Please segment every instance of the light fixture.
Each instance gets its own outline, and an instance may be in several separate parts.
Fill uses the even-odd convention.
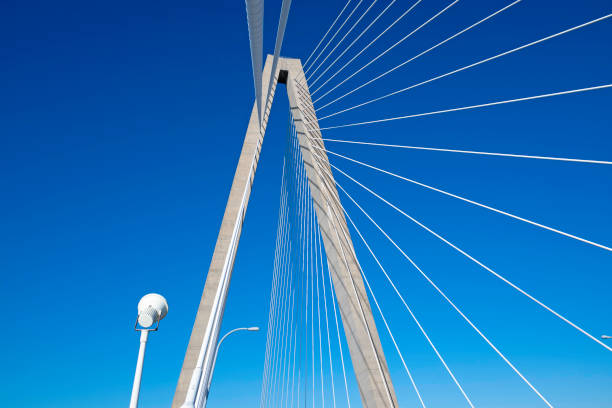
[[[138,313],[137,324],[143,328],[147,329],[156,324],[165,317],[168,311],[168,305],[166,299],[162,296],[156,293],[152,293],[144,296],[138,303]]]
[[[157,331],[160,322],[166,315],[168,311],[168,305],[166,299],[162,296],[155,293],[151,293],[142,297],[138,304],[138,315],[134,330],[141,331],[140,341],[140,345],[130,403],[130,408],[137,408],[139,396],[145,352],[149,331]]]

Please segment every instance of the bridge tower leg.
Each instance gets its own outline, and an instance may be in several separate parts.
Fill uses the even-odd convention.
[[[303,73],[301,61],[296,59],[284,59],[283,64],[288,72],[287,89],[290,106],[304,162],[312,198],[323,240],[329,268],[334,285],[334,290],[341,314],[345,334],[348,344],[352,362],[364,407],[398,407],[397,400],[364,285],[332,173],[326,153],[308,88]]]
[[[308,88],[304,76],[301,61],[297,59],[281,58],[272,84],[271,101],[280,75],[286,83],[290,106],[322,238],[355,374],[364,408],[397,407],[398,403],[354,251],[350,235],[325,151]],[[200,384],[207,384],[211,360],[218,336],[226,297],[240,234],[267,122],[268,111],[263,111],[261,132],[259,128],[256,106],[254,106],[213,256],[172,405],[176,408],[183,406],[195,386],[195,392],[201,394]],[[263,73],[263,89],[267,90],[273,56],[268,56]],[[205,401],[206,395],[199,395],[198,401]],[[201,361],[202,371],[196,368]]]
[[[258,115],[258,106],[254,103],[224,214],[193,327],[171,407],[178,408],[182,406],[193,407],[196,401],[202,399],[205,406],[206,395],[201,392],[203,384],[208,384],[213,355],[217,342],[237,248],[255,174],[267,123],[268,114],[264,112],[260,129]],[[264,66],[262,88],[267,90],[273,58],[269,55]],[[276,85],[275,79],[271,91],[271,99],[273,98]]]

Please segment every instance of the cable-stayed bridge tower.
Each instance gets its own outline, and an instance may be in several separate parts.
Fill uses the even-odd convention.
[[[270,97],[259,127],[257,103],[254,104],[221,226],[172,405],[176,408],[205,399],[203,384],[208,384],[208,376],[218,335],[238,244],[268,120],[269,109],[279,82],[286,84],[290,107],[306,172],[312,200],[318,221],[342,321],[362,401],[365,407],[397,407],[395,393],[351,240],[322,140],[315,124],[316,118],[307,84],[299,79],[304,77],[300,59],[279,58],[275,74],[270,77],[274,56],[268,56],[263,73],[263,90],[268,88],[267,78],[272,77]]]
[[[291,1],[283,0],[273,56],[269,55],[263,63],[263,0],[246,0],[255,99],[224,215],[173,401],[172,408],[202,408],[206,404],[218,337],[237,249],[272,105],[278,84],[286,85],[290,111],[290,131],[284,161],[260,408],[271,406],[309,406],[305,386],[301,395],[301,384],[310,384],[311,402],[315,406],[315,388],[320,394],[321,405],[325,405],[321,325],[323,320],[320,309],[315,317],[314,296],[316,284],[317,308],[320,308],[319,289],[323,288],[323,304],[327,308],[324,271],[326,268],[338,342],[347,405],[351,407],[336,304],[363,407],[399,407],[371,305],[375,306],[422,408],[427,407],[356,254],[350,232],[359,237],[456,388],[462,405],[476,408],[459,375],[455,374],[339,198],[340,191],[385,238],[453,313],[466,324],[542,403],[551,408],[553,404],[441,285],[436,284],[426,268],[421,267],[334,177],[336,173],[590,342],[612,353],[612,348],[585,328],[378,193],[376,186],[367,185],[336,166],[337,159],[557,235],[612,253],[612,247],[327,149],[324,143],[599,166],[612,166],[612,161],[323,138],[321,131],[386,123],[612,89],[611,83],[319,127],[319,122],[383,101],[602,22],[612,21],[612,12],[331,113],[319,113],[366,87],[513,8],[522,1],[512,1],[339,96],[331,93],[448,11],[460,1],[451,0],[441,9],[432,10],[429,18],[352,73],[344,69],[422,2],[417,0],[405,6],[403,13],[351,58],[341,58],[396,2],[393,0],[382,6],[378,14],[348,45],[348,37],[377,2],[348,1],[302,66],[302,60],[279,57]],[[331,391],[335,408],[334,375],[327,309],[325,310]],[[315,347],[318,347],[321,383],[315,384]],[[298,364],[309,364],[307,346],[311,346],[311,372]],[[314,343],[315,318],[318,324],[318,345]]]

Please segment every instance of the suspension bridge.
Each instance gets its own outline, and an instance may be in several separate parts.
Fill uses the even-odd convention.
[[[404,67],[437,51],[520,7],[530,7],[527,0],[508,1],[495,7],[483,1],[473,20],[460,22],[459,28],[389,65],[384,59],[454,9],[462,6],[461,0],[447,1],[437,8],[418,14],[407,29],[397,30],[403,21],[412,18],[427,1],[380,1],[349,0],[340,4],[310,54],[298,59],[283,47],[286,25],[291,22],[291,0],[282,0],[273,54],[264,54],[263,0],[246,0],[246,7],[255,99],[206,281],[172,404],[173,408],[205,407],[230,280],[271,109],[280,86],[287,88],[289,127],[280,178],[279,206],[265,353],[261,381],[260,407],[351,406],[349,384],[355,383],[363,407],[429,406],[430,397],[411,368],[411,355],[394,336],[393,324],[384,307],[391,296],[402,314],[401,325],[411,325],[441,368],[443,378],[452,385],[463,406],[483,407],[421,318],[426,311],[413,308],[405,286],[385,264],[390,249],[405,262],[402,273],[417,274],[444,306],[479,339],[484,350],[497,359],[541,407],[556,407],[555,398],[530,377],[529,365],[507,352],[453,296],[454,290],[438,282],[436,273],[424,266],[398,233],[403,231],[386,225],[372,208],[374,201],[396,216],[397,222],[416,228],[448,250],[448,256],[456,256],[471,264],[532,309],[544,313],[551,321],[568,328],[567,334],[580,339],[582,347],[595,348],[602,358],[612,351],[612,345],[571,311],[559,306],[552,291],[541,296],[508,270],[423,220],[381,188],[357,175],[357,168],[394,180],[398,190],[410,186],[507,220],[523,228],[540,230],[552,238],[584,247],[583,255],[612,252],[612,243],[542,221],[538,214],[529,214],[398,172],[396,166],[381,164],[377,154],[356,156],[336,150],[345,145],[397,154],[420,152],[464,158],[477,157],[524,162],[541,162],[549,165],[590,166],[597,171],[611,165],[610,158],[564,157],[551,155],[465,149],[451,146],[399,144],[334,137],[333,130],[366,126],[378,135],[384,135],[385,124],[427,117],[444,117],[466,111],[487,111],[497,106],[598,94],[610,102],[612,82],[593,82],[585,76],[581,84],[505,98],[491,98],[477,102],[373,117],[366,109],[428,85],[527,52],[550,42],[561,42],[581,31],[610,28],[612,13],[604,13],[555,30],[419,80],[401,74]],[[398,370],[390,370],[389,356],[399,360]],[[397,387],[396,377],[402,376],[402,390]],[[389,290],[380,295],[381,281]],[[403,402],[410,391],[410,404]]]

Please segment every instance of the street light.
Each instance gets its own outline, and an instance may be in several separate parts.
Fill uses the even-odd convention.
[[[198,389],[197,388],[189,389],[184,403],[181,408],[204,407],[206,404],[210,390],[210,388],[218,354],[220,347],[224,340],[230,335],[239,331],[250,331],[252,332],[259,331],[259,327],[244,327],[240,328],[235,328],[224,335],[218,342],[214,353],[210,372],[204,393],[197,393]]]
[[[133,386],[129,408],[137,408],[139,396],[144,358],[149,331],[157,331],[159,326],[159,321],[165,317],[168,311],[168,305],[166,299],[158,294],[152,293],[144,296],[138,303],[138,315],[134,330],[141,332],[140,341],[140,345]]]
[[[259,331],[259,327],[250,327],[246,328],[237,328],[230,331],[224,335],[218,343],[215,352],[212,364],[211,373],[209,379],[206,390],[206,399],[207,401],[210,390],[210,386],[212,381],[212,375],[213,375],[219,350],[222,343],[228,336],[236,332],[241,331]]]
[[[612,336],[606,335],[602,335],[601,338],[604,339],[612,339]]]

